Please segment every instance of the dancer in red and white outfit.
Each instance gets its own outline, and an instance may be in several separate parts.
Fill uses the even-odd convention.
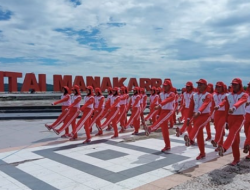
[[[205,158],[206,154],[205,153],[205,146],[204,142],[203,129],[207,124],[210,120],[210,108],[212,100],[212,96],[211,94],[207,92],[207,82],[205,79],[201,79],[197,82],[198,86],[198,92],[194,94],[191,98],[189,108],[189,114],[187,120],[187,125],[188,127],[191,122],[192,117],[193,119],[193,127],[189,134],[184,136],[185,144],[186,146],[190,146],[191,139],[193,142],[197,136],[197,142],[199,149],[200,153],[196,159],[199,160],[203,158]]]
[[[84,124],[84,127],[86,135],[86,140],[82,144],[91,142],[90,128],[89,124],[90,126],[91,117],[93,113],[94,97],[93,92],[93,88],[92,86],[88,86],[87,89],[87,94],[84,98],[84,105],[78,111],[78,113],[82,112],[83,114],[78,122],[77,121],[76,127],[73,131],[71,136],[74,136],[83,126]],[[73,138],[72,140],[74,140]]]
[[[99,127],[103,129],[111,123],[114,130],[114,135],[110,138],[114,138],[118,137],[118,134],[117,121],[119,117],[120,105],[120,100],[119,91],[118,87],[114,87],[112,91],[113,93],[113,95],[110,100],[111,104],[110,108],[107,111],[109,112],[107,118],[103,124]]]
[[[77,116],[79,115],[80,103],[82,99],[79,86],[75,85],[74,85],[72,89],[74,95],[72,99],[72,104],[65,109],[65,111],[69,111],[64,123],[58,130],[54,128],[53,131],[58,135],[64,130],[69,127],[70,124],[73,126],[73,132],[76,126],[75,124]],[[70,139],[77,139],[77,133]]]
[[[160,95],[161,103],[157,106],[155,108],[157,111],[160,107],[161,109],[160,115],[157,121],[151,126],[145,128],[146,130],[146,135],[149,135],[152,131],[156,131],[160,126],[161,128],[161,129],[163,137],[165,143],[165,147],[161,150],[163,152],[171,149],[169,134],[168,127],[168,121],[173,113],[174,112],[175,94],[173,91],[173,89],[172,84],[170,80],[165,80],[163,86],[164,92],[161,92]]]
[[[189,114],[189,110],[191,98],[194,94],[195,93],[194,90],[193,83],[190,81],[189,80],[186,84],[186,92],[183,93],[183,96],[181,104],[183,115],[184,123],[181,129],[180,130],[177,126],[176,131],[176,136],[178,137],[184,133],[186,131],[187,131],[189,135],[192,129],[192,125],[190,123],[188,127],[187,125]],[[191,140],[190,144],[194,144],[194,142],[195,141]]]
[[[182,88],[181,92],[182,90],[182,92],[179,98],[180,102],[180,105],[178,109],[177,110],[177,115],[180,111],[181,114],[181,117],[178,118],[178,122],[181,123],[184,119],[184,105],[185,107],[184,100],[184,93],[186,92],[186,88]]]
[[[156,92],[159,96],[158,103],[160,104],[162,100],[161,99],[160,94],[162,91],[161,87],[158,87],[156,91]],[[158,119],[160,115],[161,111],[161,107],[160,106],[156,115],[156,119]]]
[[[113,91],[112,93],[113,88],[112,87],[108,87],[108,95],[105,102],[105,108],[103,114],[102,119],[105,118],[107,118],[109,113],[108,111],[111,105],[111,99],[113,95]],[[106,130],[108,131],[112,130],[111,124],[109,124]]]
[[[152,118],[152,123],[155,123],[156,122],[156,118],[158,110],[153,109],[160,103],[158,103],[159,101],[159,96],[156,92],[156,87],[153,86],[151,89],[151,94],[149,99],[150,103],[150,112],[145,119],[145,121],[146,121]]]
[[[249,153],[247,157],[246,155],[246,159],[250,159],[250,83],[249,81],[248,86],[246,92],[248,95],[248,100],[246,104],[246,112],[244,126],[244,130],[246,137],[245,143],[244,144],[244,148],[243,152],[247,154],[248,153]]]
[[[205,141],[207,141],[211,140],[212,137],[211,132],[210,121],[209,121],[206,126],[207,137],[206,137]],[[207,92],[210,92],[208,93],[212,94],[212,97],[214,95],[214,91],[213,84],[212,83],[208,83],[208,87]],[[210,108],[211,108],[210,114],[212,114],[213,108],[211,104]]]
[[[50,130],[56,127],[62,123],[63,122],[65,122],[65,120],[69,112],[70,111],[66,108],[71,105],[71,100],[69,88],[66,86],[65,85],[62,89],[63,91],[63,95],[61,96],[61,100],[57,101],[52,103],[52,105],[62,104],[62,114],[60,114],[56,121],[50,125],[46,124],[45,123],[45,127],[49,130]],[[65,130],[65,134],[60,137],[65,138],[70,137],[69,132],[69,128],[66,128]],[[73,123],[72,128],[73,128],[75,123]]]
[[[144,112],[146,108],[147,104],[147,96],[145,92],[145,89],[144,88],[140,88],[141,97],[140,104],[141,109],[140,116],[143,127],[145,128],[145,123]]]
[[[215,148],[218,145],[223,146],[223,137],[225,133],[226,119],[227,114],[225,110],[225,106],[223,106],[219,108],[219,106],[226,96],[225,89],[226,91],[225,86],[223,82],[220,81],[216,83],[216,90],[213,96],[213,100],[212,107],[216,109],[214,113],[214,124],[216,133],[215,134],[215,139],[211,141],[211,142]],[[218,151],[218,148],[215,150]]]
[[[124,132],[126,128],[125,127],[126,123],[127,111],[127,105],[128,97],[129,95],[124,91],[126,90],[125,87],[121,87],[120,90],[120,110],[119,117],[117,122],[120,122],[121,130],[119,131],[120,133]]]
[[[241,79],[237,78],[234,78],[232,82],[232,92],[229,93],[224,100],[218,107],[219,108],[223,106],[226,106],[226,112],[228,113],[227,120],[228,120],[229,132],[227,138],[222,146],[218,146],[218,151],[220,156],[223,156],[224,151],[225,153],[232,145],[232,150],[234,159],[231,165],[234,166],[238,164],[240,160],[240,153],[239,149],[240,139],[240,131],[244,123],[245,113],[246,115],[245,107],[248,99],[248,95],[244,92],[242,83]]]
[[[123,86],[125,89],[125,94],[127,94],[127,102],[126,100],[127,106],[126,105],[127,110],[126,108],[126,113],[125,126],[127,124],[128,120],[127,121],[127,116],[129,109],[129,101],[130,103],[129,99],[130,101],[130,96],[128,90],[129,89],[125,86]]]
[[[169,121],[170,123],[170,127],[168,128],[173,128],[174,126],[175,123],[176,125],[176,112],[178,108],[178,102],[179,96],[177,92],[177,89],[173,87],[173,90],[172,90],[175,94],[174,110],[174,112],[173,112],[171,117]]]
[[[102,129],[100,128],[101,124],[101,120],[104,112],[104,106],[105,98],[102,94],[102,92],[100,88],[95,88],[95,95],[94,100],[95,98],[94,107],[94,115],[90,123],[90,129],[96,122],[96,126],[98,130],[98,133],[94,136],[102,135],[103,133]]]
[[[140,88],[138,87],[134,87],[133,92],[134,93],[130,100],[130,102],[129,107],[131,111],[131,115],[125,127],[126,128],[132,124],[133,124],[134,128],[134,133],[133,131],[132,135],[137,135],[139,133],[140,123],[140,98],[141,100],[140,93]]]

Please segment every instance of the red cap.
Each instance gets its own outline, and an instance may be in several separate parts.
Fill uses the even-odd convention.
[[[93,87],[91,86],[87,86],[87,89],[91,90],[92,91],[93,91]]]
[[[72,90],[78,90],[79,88],[79,86],[78,85],[74,85],[72,88]]]
[[[125,92],[125,87],[123,86],[119,89],[123,92]]]
[[[232,80],[232,84],[242,84],[242,82],[240,78],[235,78]]]
[[[63,86],[63,88],[67,90],[69,93],[69,89],[68,86]]]
[[[134,87],[133,90],[140,91],[140,88],[138,87]]]
[[[80,93],[80,89],[78,85],[74,85],[72,88],[72,90],[76,90],[79,95]]]
[[[250,81],[249,83],[246,85],[250,85]]]
[[[99,93],[98,92],[101,94],[102,94],[101,89],[97,87],[96,89],[95,87],[95,93]]]
[[[111,90],[116,91],[118,92],[119,88],[117,87],[115,87]]]
[[[186,84],[186,86],[193,86],[193,83],[190,81],[189,80]]]
[[[145,92],[145,89],[144,88],[140,88],[140,89],[141,92]]]
[[[163,86],[171,85],[171,81],[169,80],[165,80],[163,84]]]
[[[153,90],[157,90],[157,89],[154,85],[151,89],[153,92]]]
[[[213,84],[212,83],[208,83],[208,86],[212,88],[213,88]]]
[[[220,81],[219,80],[216,84],[216,86],[220,86],[223,87],[224,85],[224,83]]]
[[[201,83],[207,85],[207,81],[204,79],[201,79],[195,83]]]

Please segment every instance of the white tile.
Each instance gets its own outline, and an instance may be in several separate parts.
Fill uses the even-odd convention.
[[[130,190],[130,189],[119,185],[113,184],[111,185],[110,185],[100,188],[100,190]]]
[[[17,168],[21,169],[25,168],[25,170],[30,172],[31,171],[37,171],[43,169],[43,167],[34,163],[35,162],[25,162],[27,163],[18,164],[20,165],[16,166]]]
[[[93,188],[90,188],[82,184],[74,184],[76,185],[69,186],[65,188],[61,188],[61,190],[93,190]]]
[[[30,151],[31,150],[23,150],[25,151],[21,151],[17,153],[17,157],[18,156],[21,158],[23,158],[23,160],[29,160],[43,158],[43,157]]]
[[[26,173],[32,173],[33,176],[37,178],[39,178],[45,176],[49,176],[54,175],[54,172],[51,170],[44,168],[42,168],[42,169],[34,171],[28,171],[24,169],[21,170],[28,172]]]
[[[21,157],[15,154],[11,155],[7,157],[6,157],[3,159],[2,159],[4,162],[11,163],[24,161],[25,160]]]
[[[59,189],[67,188],[69,187],[73,187],[79,185],[80,183],[70,179],[63,177],[61,178],[56,180],[52,180],[50,181],[46,180],[46,182],[55,187]],[[82,183],[81,185],[83,185]]]
[[[143,181],[137,180],[133,178],[131,178],[117,183],[116,184],[126,188],[131,189],[144,185],[146,183]]]
[[[9,185],[1,186],[0,184],[0,189],[3,190],[23,190],[19,188],[21,187],[19,187],[14,184],[7,184]]]
[[[3,172],[0,171],[0,176],[1,174],[0,181],[1,181],[0,184],[0,188],[1,190],[4,189],[15,190],[15,189],[19,190],[17,189],[22,190],[30,190],[30,188],[29,188],[15,179],[9,176]]]
[[[18,151],[8,151],[10,152],[6,152],[0,153],[0,159],[2,160],[6,157],[8,157],[16,153]]]
[[[115,164],[111,165],[113,166],[105,167],[105,169],[106,169],[113,172],[118,172],[123,171],[129,169],[126,167],[121,165]]]
[[[173,172],[163,168],[160,168],[153,171],[149,172],[148,173],[148,174],[156,176],[160,178],[161,178],[174,174]]]
[[[96,177],[86,173],[82,172],[83,173],[78,175],[72,176],[71,176],[74,180],[75,181],[81,183],[81,184],[85,184],[85,182],[92,181],[96,181],[94,180],[100,179]]]
[[[85,185],[92,188],[97,189],[101,189],[103,187],[114,184],[112,183],[102,179],[95,179],[97,180],[93,180],[85,182],[84,181],[84,185]]]

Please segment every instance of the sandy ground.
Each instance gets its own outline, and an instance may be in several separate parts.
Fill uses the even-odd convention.
[[[217,189],[226,190],[245,190],[250,189],[250,160],[243,159],[239,164],[240,165],[235,166],[225,165],[224,167],[213,170],[213,171],[195,178],[187,182],[177,186],[173,188],[170,189],[173,190],[192,190],[209,189],[213,190]]]

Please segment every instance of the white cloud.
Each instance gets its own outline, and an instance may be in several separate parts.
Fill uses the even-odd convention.
[[[88,76],[133,77],[172,78],[174,85],[180,88],[189,80],[195,81],[200,78],[206,78],[210,81],[214,82],[221,80],[229,83],[231,79],[237,75],[248,82],[249,64],[250,57],[245,52],[249,45],[243,42],[250,38],[249,32],[250,24],[244,20],[249,14],[250,3],[246,1],[222,0],[218,1],[210,0],[177,0],[173,1],[159,0],[94,0],[82,0],[78,7],[68,0],[24,0],[20,1],[10,0],[0,0],[1,10],[9,10],[13,12],[10,20],[0,20],[0,37],[0,58],[21,58],[25,60],[8,63],[0,60],[1,70],[41,73],[47,73],[48,81],[52,80],[52,74],[67,74]],[[94,50],[89,44],[79,44],[77,40],[79,34],[69,35],[54,30],[67,28],[76,31],[91,31],[95,29],[99,31],[98,38],[103,40],[107,47],[120,47],[115,51],[111,52]],[[239,63],[243,66],[224,74],[222,67],[231,68]],[[45,65],[41,58],[57,60],[56,64]],[[106,23],[125,23],[120,27],[113,26]]]

